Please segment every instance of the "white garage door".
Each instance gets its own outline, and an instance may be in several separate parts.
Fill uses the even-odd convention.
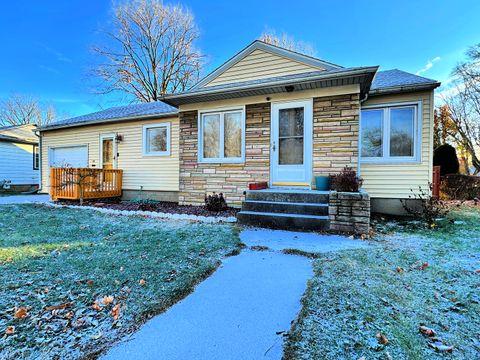
[[[50,152],[50,167],[60,167],[64,166],[75,167],[88,167],[88,146],[76,146],[62,147],[52,148]]]

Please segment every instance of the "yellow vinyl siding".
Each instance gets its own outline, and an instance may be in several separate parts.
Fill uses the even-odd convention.
[[[362,105],[366,106],[405,102],[422,101],[421,152],[421,160],[419,163],[403,164],[361,164],[360,168],[361,176],[364,180],[364,189],[369,193],[371,197],[382,198],[407,198],[411,193],[410,189],[418,190],[418,187],[421,186],[426,189],[432,176],[433,140],[433,91],[422,92],[403,94],[379,96],[373,97],[369,99]]]
[[[289,59],[261,50],[257,49],[208,83],[205,87],[226,84],[273,77],[303,73],[314,71],[323,70],[291,59]]]
[[[142,120],[100,125],[93,125],[74,128],[54,130],[42,133],[42,190],[48,193],[49,161],[49,148],[77,145],[88,145],[88,162],[90,167],[100,168],[100,135],[115,133],[122,135],[123,139],[118,145],[118,169],[123,169],[123,189],[138,190],[143,186],[143,190],[160,191],[179,191],[179,123],[178,118],[167,118],[169,119]],[[171,156],[143,156],[143,126],[149,124],[164,123],[171,122]]]

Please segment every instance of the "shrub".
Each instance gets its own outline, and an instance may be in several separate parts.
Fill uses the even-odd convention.
[[[472,200],[480,197],[480,176],[475,176],[456,174],[449,174],[441,177],[440,188],[440,195],[442,199],[447,200]]]
[[[412,195],[409,195],[409,200],[418,200],[410,206],[408,200],[400,199],[400,200],[405,211],[410,215],[423,221],[428,227],[434,228],[438,219],[445,217],[450,212],[445,202],[435,197],[431,196],[433,185],[429,182],[429,189],[425,190],[420,185],[418,193],[411,189]]]
[[[454,174],[458,173],[459,169],[459,162],[457,156],[456,151],[454,147],[448,144],[444,144],[435,149],[433,159],[433,166],[440,166],[440,172],[442,176],[448,174]]]
[[[223,193],[219,193],[218,196],[215,192],[211,194],[213,195],[205,195],[205,205],[207,209],[208,210],[217,212],[225,210],[228,208],[227,203],[223,195]]]
[[[357,176],[356,171],[350,167],[346,166],[339,174],[330,175],[330,179],[331,189],[340,192],[358,192],[363,182],[363,179]]]

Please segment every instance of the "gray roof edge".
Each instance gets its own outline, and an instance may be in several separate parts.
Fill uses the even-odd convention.
[[[0,135],[0,141],[13,143],[26,144],[31,144],[33,145],[38,144],[38,141],[35,141],[26,139],[22,139],[14,137],[2,135]]]
[[[196,89],[203,86],[208,83],[216,77],[223,71],[236,64],[254,51],[258,49],[273,53],[283,57],[288,57],[300,62],[316,67],[324,67],[327,69],[338,69],[343,67],[341,66],[290,50],[279,47],[259,40],[255,40],[250,44],[229,59],[211,72],[190,88],[192,89]]]
[[[412,91],[417,91],[434,89],[440,86],[442,82],[433,82],[431,83],[423,83],[404,85],[394,86],[374,89],[369,91],[369,96],[381,95],[385,94],[405,92]]]
[[[70,123],[55,125],[46,126],[42,127],[36,129],[36,131],[43,132],[65,128],[78,127],[101,124],[110,123],[139,120],[154,119],[166,118],[175,116],[179,116],[177,110],[176,112],[162,113],[157,114],[141,115],[137,115],[125,117],[116,118],[100,120],[88,120],[81,122]]]
[[[179,98],[185,98],[191,96],[197,96],[217,93],[220,92],[233,92],[241,90],[261,88],[271,86],[286,84],[293,84],[303,82],[317,81],[317,80],[338,78],[358,75],[370,73],[376,73],[379,67],[380,66],[371,66],[367,67],[363,67],[346,69],[339,69],[342,71],[320,73],[320,74],[314,76],[308,75],[309,76],[300,77],[301,73],[297,78],[284,80],[286,79],[254,84],[245,84],[237,87],[227,88],[219,88],[211,89],[205,88],[205,91],[192,92],[188,92],[177,94],[165,95],[161,100],[166,103],[175,106],[170,100],[173,100]]]

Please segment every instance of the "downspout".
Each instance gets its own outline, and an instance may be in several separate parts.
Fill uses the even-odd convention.
[[[359,117],[359,130],[358,149],[358,153],[357,162],[358,160],[357,169],[357,176],[360,177],[361,175],[361,165],[360,158],[361,152],[360,154],[361,148],[361,129],[360,125],[361,117],[361,106],[360,106]],[[366,93],[363,99],[360,100],[360,105],[362,105],[368,98],[368,93]]]

